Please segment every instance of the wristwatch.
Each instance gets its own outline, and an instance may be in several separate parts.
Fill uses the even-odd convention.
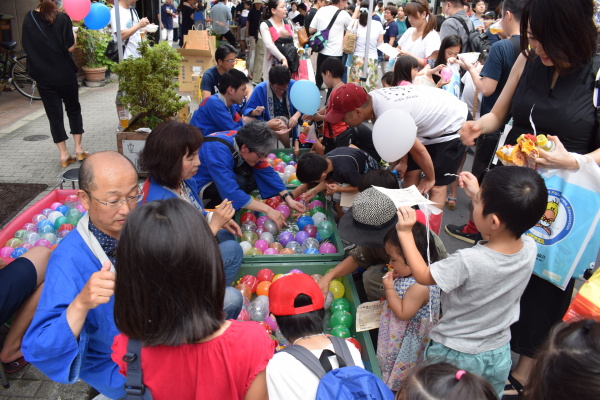
[[[288,192],[285,193],[281,195],[280,196],[281,200],[285,202],[285,201],[287,197],[291,197],[291,194]]]

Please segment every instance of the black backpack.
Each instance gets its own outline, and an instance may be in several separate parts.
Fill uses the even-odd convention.
[[[470,31],[467,24],[464,19],[456,16],[450,17],[458,20],[462,25],[468,37],[466,52],[476,52],[483,53],[483,51],[489,52],[492,45],[488,39],[487,33],[481,33],[477,30]]]
[[[298,50],[294,44],[293,37],[284,38],[280,37],[274,42],[279,51],[283,54],[287,61],[290,72],[294,73],[298,71],[299,65],[299,61]],[[269,28],[273,27],[271,21],[267,20],[266,23]],[[289,24],[288,20],[284,18],[284,24]]]

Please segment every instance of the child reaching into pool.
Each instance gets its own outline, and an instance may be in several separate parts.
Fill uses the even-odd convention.
[[[394,269],[383,276],[383,283],[386,299],[380,321],[377,350],[378,361],[382,372],[382,378],[391,390],[397,391],[411,368],[423,360],[425,349],[429,340],[429,331],[438,323],[440,307],[440,289],[436,286],[425,286],[416,282],[406,261],[395,226],[386,235],[384,239],[385,250],[390,258],[389,265]],[[412,230],[418,250],[423,258],[427,259],[427,232],[424,225],[418,222],[412,226]],[[431,262],[437,262],[439,258],[432,235],[429,241],[429,250]]]
[[[511,367],[510,340],[510,325],[518,320],[520,298],[532,274],[537,252],[536,244],[533,239],[523,234],[538,222],[546,208],[548,196],[547,188],[541,176],[531,168],[508,166],[493,169],[487,173],[480,188],[474,175],[465,171],[460,174],[460,185],[471,199],[473,204],[473,215],[476,226],[486,240],[481,241],[474,247],[460,250],[445,259],[428,266],[415,242],[412,228],[416,221],[415,211],[408,207],[399,207],[397,230],[406,260],[416,281],[423,285],[438,285],[442,291],[441,304],[444,314],[430,334],[431,339],[425,351],[425,362],[448,362],[463,370],[482,376],[490,382],[500,398]]]

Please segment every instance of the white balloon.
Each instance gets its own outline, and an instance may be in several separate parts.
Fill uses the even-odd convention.
[[[412,117],[406,111],[394,109],[396,110],[388,110],[378,117],[373,127],[373,141],[375,148],[380,156],[387,162],[392,162],[397,161],[409,152],[413,146],[416,137],[417,127]]]

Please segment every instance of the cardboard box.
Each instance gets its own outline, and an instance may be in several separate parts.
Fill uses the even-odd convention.
[[[181,69],[179,73],[179,91],[192,92],[194,89],[193,75],[201,75],[209,68],[216,65],[214,58],[214,53],[216,49],[216,38],[213,36],[209,36],[207,31],[196,31],[192,30],[184,38],[184,48],[177,50],[183,58]]]
[[[200,75],[192,75],[193,89],[192,95],[191,97],[196,103],[200,104],[202,99],[201,90],[201,86],[202,76]]]

